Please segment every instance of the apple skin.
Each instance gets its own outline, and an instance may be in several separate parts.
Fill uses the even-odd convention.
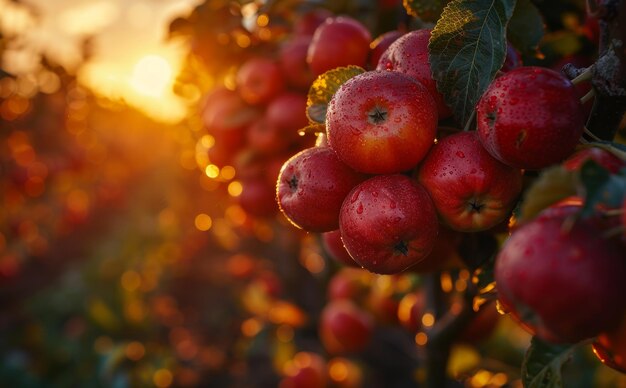
[[[576,220],[569,230],[564,230],[564,222],[580,210],[580,205],[561,205],[548,208],[533,220],[516,229],[498,254],[495,265],[495,278],[501,306],[532,333],[547,341],[557,343],[564,342],[573,343],[616,329],[625,311],[626,303],[624,299],[623,286],[626,281],[626,259],[623,248],[616,242],[602,238],[602,232],[594,223],[593,218]]]
[[[329,300],[340,299],[349,299],[358,303],[362,302],[369,290],[375,275],[369,272],[359,268],[349,267],[344,267],[334,274],[328,284],[327,291],[327,297]]]
[[[326,129],[329,145],[336,151],[339,158],[354,169],[362,172],[376,174],[389,174],[410,170],[420,162],[433,144],[437,128],[437,115],[434,101],[426,89],[419,83],[401,73],[381,71],[371,71],[356,76],[343,83],[331,100],[326,116]]]
[[[330,17],[316,29],[308,49],[307,56],[307,62],[316,77],[317,76],[335,68],[351,65],[365,67],[366,65],[369,53],[369,44],[372,39],[370,33],[365,26],[355,19],[344,16]]]
[[[388,47],[399,38],[405,34],[400,31],[396,30],[392,30],[384,33],[380,35],[370,43],[370,48],[369,65],[371,69],[375,69],[377,67],[381,57]]]
[[[279,383],[278,388],[326,388],[328,385],[327,366],[324,358],[318,354],[310,352],[298,352],[293,358],[286,368],[285,375]]]
[[[308,122],[306,114],[307,100],[307,96],[301,93],[285,92],[273,99],[267,106],[266,116],[271,123],[283,131],[284,135],[290,138],[294,139],[298,137],[297,131],[307,126]]]
[[[392,274],[401,272],[422,260],[432,251],[437,235],[439,225],[434,207],[426,190],[414,180],[404,175],[395,174],[393,175],[378,175],[356,186],[345,199],[341,209],[339,220],[342,239],[347,250],[355,261],[369,271],[381,274]]]
[[[239,204],[244,211],[249,214],[258,217],[265,218],[273,216],[278,212],[278,208],[275,198],[275,191],[274,186],[268,183],[263,177],[242,180],[242,193],[237,197]]]
[[[296,36],[288,41],[280,48],[279,55],[279,62],[280,66],[288,85],[298,90],[307,91],[315,78],[307,62],[307,56],[308,48],[312,39],[311,36]]]
[[[584,120],[583,110],[574,85],[562,75],[550,69],[530,66],[514,69],[494,80],[480,99],[477,106],[477,131],[483,145],[491,155],[508,165],[524,169],[540,169],[562,161],[573,152],[583,132]]]
[[[456,269],[464,267],[461,257],[459,256],[458,249],[463,237],[463,233],[456,231],[450,229],[444,225],[440,225],[439,232],[432,250],[425,258],[409,268],[409,271],[421,274],[436,272],[438,271]]]
[[[489,338],[496,328],[499,322],[501,315],[497,310],[495,302],[488,302],[481,306],[467,326],[463,329],[459,335],[459,341],[475,345]]]
[[[434,145],[421,164],[417,173],[418,181],[426,188],[443,223],[452,229],[465,232],[473,232],[489,229],[504,220],[510,213],[522,188],[522,171],[504,164],[491,156],[482,146],[475,132],[460,132],[444,138]]]
[[[353,267],[358,267],[358,264],[354,261],[345,248],[341,239],[341,233],[339,229],[333,231],[322,233],[322,245],[324,249],[331,258],[341,264]]]
[[[309,11],[301,15],[298,19],[296,23],[294,23],[294,35],[299,36],[312,36],[315,32],[318,27],[322,24],[329,18],[333,17],[334,15],[331,11],[323,8],[317,8]]]
[[[388,48],[381,56],[376,68],[378,70],[385,71],[394,71],[402,73],[413,78],[426,87],[436,103],[439,119],[443,119],[451,116],[452,112],[445,102],[443,95],[437,91],[436,82],[432,77],[432,73],[428,59],[428,44],[431,33],[431,29],[421,29],[406,33],[391,44]]]
[[[238,70],[236,76],[236,81],[237,89],[242,99],[249,104],[254,105],[264,104],[280,93],[284,88],[284,81],[279,64],[272,60],[260,57],[253,57],[245,62]]]
[[[327,351],[331,354],[342,354],[359,352],[365,349],[370,341],[374,327],[374,318],[367,312],[358,307],[355,303],[347,299],[337,299],[329,302],[324,308],[321,313],[319,325],[319,332],[322,343]]]
[[[420,289],[414,292],[406,294],[400,301],[398,308],[398,321],[400,322],[401,326],[412,333],[416,333],[422,328],[422,316],[425,311],[426,305],[425,295]]]
[[[247,143],[249,148],[261,154],[266,155],[276,154],[281,152],[287,150],[290,144],[289,140],[277,126],[272,124],[266,117],[263,117],[256,121],[249,126],[246,132]]]
[[[295,226],[310,232],[328,232],[339,228],[339,214],[344,198],[354,186],[368,178],[368,176],[355,171],[340,161],[334,151],[328,147],[312,147],[298,153],[285,162],[279,174],[277,186],[277,196],[279,205],[282,212]]]
[[[571,171],[578,171],[585,162],[589,160],[592,160],[613,174],[618,173],[620,169],[626,166],[626,162],[607,150],[595,147],[585,148],[575,153],[562,163],[563,167]]]

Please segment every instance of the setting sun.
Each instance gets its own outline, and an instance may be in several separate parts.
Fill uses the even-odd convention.
[[[171,84],[173,73],[172,68],[166,59],[157,55],[147,55],[139,60],[134,67],[131,82],[132,87],[138,92],[144,95],[154,97],[161,97],[165,92],[167,87]]]

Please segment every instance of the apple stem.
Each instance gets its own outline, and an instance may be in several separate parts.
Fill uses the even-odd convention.
[[[613,209],[607,210],[603,212],[604,215],[610,217],[622,215],[626,210],[623,208],[616,208],[618,209]]]
[[[595,92],[593,88],[582,97],[580,99],[581,104],[584,104],[591,100],[595,95]]]
[[[476,109],[473,109],[470,116],[468,119],[468,120],[465,125],[463,131],[468,132],[466,131],[470,131],[471,128],[473,123],[476,116]]]
[[[583,130],[585,134],[593,139],[593,140],[598,141],[602,141],[602,139],[601,139],[594,134],[585,126]]]
[[[576,85],[582,82],[591,80],[592,76],[592,67],[594,66],[591,66],[587,68],[583,70],[584,69],[579,69],[580,73],[571,80],[572,84]],[[565,72],[567,68],[568,69],[570,68],[569,67],[562,70]]]

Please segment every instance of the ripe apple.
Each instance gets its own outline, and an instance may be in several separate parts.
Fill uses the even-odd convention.
[[[278,202],[281,210],[288,220],[301,229],[312,232],[325,232],[339,229],[339,212],[343,201],[345,197],[355,185],[365,180],[368,176],[355,171],[340,161],[334,151],[328,147],[312,147],[298,153],[284,163],[278,178],[277,189]]]
[[[334,274],[328,284],[327,293],[328,300],[341,299],[349,299],[358,303],[365,297],[375,276],[371,273],[360,268],[344,267]]]
[[[477,344],[489,338],[496,328],[499,322],[501,315],[497,310],[495,302],[488,302],[481,306],[467,326],[462,331],[459,335],[459,341],[472,344]]]
[[[252,179],[248,179],[241,182],[242,186],[242,193],[237,197],[239,204],[244,211],[249,214],[258,217],[270,217],[277,213],[278,209],[275,198],[275,191],[274,186],[268,183],[267,180],[262,177]]]
[[[416,333],[421,329],[422,325],[421,319],[425,309],[425,298],[424,294],[420,289],[414,292],[406,294],[400,301],[398,308],[398,319],[401,325],[412,333]]]
[[[518,67],[522,66],[522,61],[519,52],[509,43],[507,43],[507,48],[505,60],[504,64],[500,70],[503,72],[507,72]]]
[[[516,229],[498,254],[495,265],[495,278],[501,305],[534,334],[549,342],[568,342],[573,343],[616,329],[626,309],[623,286],[626,281],[626,259],[623,248],[616,242],[602,237],[602,231],[597,228],[592,219],[572,218],[580,209],[578,205],[562,205],[549,208],[533,220]]]
[[[287,150],[290,145],[290,139],[275,125],[265,116],[252,123],[249,127],[246,133],[248,146],[253,150],[265,155],[275,154]]]
[[[297,36],[286,42],[280,49],[279,56],[279,64],[286,80],[289,85],[298,90],[307,91],[315,78],[306,60],[308,50],[311,40],[311,36]]]
[[[346,16],[330,17],[316,29],[308,49],[307,56],[307,60],[313,72],[316,76],[334,68],[351,65],[355,65],[365,67],[367,62],[371,37],[370,33],[365,26],[355,19]]]
[[[494,80],[480,99],[477,108],[477,129],[481,142],[490,154],[504,163],[517,168],[528,169],[540,169],[559,162],[571,155],[583,132],[584,118],[582,107],[573,84],[564,76],[550,69],[530,66],[514,69]]]
[[[450,229],[444,225],[440,225],[439,233],[436,239],[432,250],[425,258],[409,268],[409,271],[422,274],[445,270],[449,270],[455,268],[463,268],[463,263],[461,257],[459,256],[458,249],[463,237],[463,233]]]
[[[626,166],[626,162],[607,150],[595,147],[588,148],[585,148],[577,152],[567,159],[562,164],[567,170],[574,171],[579,170],[584,163],[589,160],[592,160],[613,174],[617,173],[622,168]]]
[[[426,87],[436,103],[438,114],[438,118],[441,119],[451,116],[452,112],[445,102],[443,95],[437,91],[436,82],[432,77],[432,73],[428,59],[428,44],[431,33],[431,29],[420,29],[406,34],[394,41],[382,55],[375,69],[383,71],[394,71],[402,73],[413,78]]]
[[[376,68],[382,55],[390,45],[394,42],[399,38],[405,34],[400,31],[396,30],[392,30],[384,33],[373,40],[370,44],[369,66],[372,70]]]
[[[294,24],[294,35],[299,36],[312,36],[315,32],[318,27],[322,24],[329,18],[335,16],[332,12],[326,9],[322,8],[317,8],[309,11],[301,15]]]
[[[286,365],[284,369],[285,376],[281,380],[278,386],[280,388],[325,388],[328,384],[327,367],[326,362],[323,357],[318,354],[310,352],[298,352]]]
[[[324,308],[321,313],[319,326],[320,336],[323,345],[330,354],[341,354],[359,352],[365,349],[370,341],[374,327],[374,321],[371,315],[367,312],[361,309],[349,299],[337,299],[329,302]]]
[[[355,267],[358,267],[358,265],[351,257],[345,248],[341,239],[341,233],[339,229],[321,234],[322,240],[322,245],[324,249],[332,259],[344,265]]]
[[[490,155],[482,146],[475,132],[460,132],[444,138],[434,145],[421,164],[417,173],[418,181],[427,189],[442,222],[454,230],[467,232],[489,229],[504,220],[510,213],[522,188],[522,170],[505,165]]]
[[[356,170],[367,173],[386,174],[406,171],[416,166],[426,154],[434,142],[437,126],[437,117],[434,101],[426,89],[419,83],[400,73],[395,72],[373,71],[360,74],[350,79],[342,85],[331,99],[326,116],[326,125],[328,141],[341,160]]]
[[[268,104],[266,114],[269,121],[283,132],[286,137],[293,139],[298,137],[297,131],[308,125],[308,120],[306,114],[307,96],[301,93],[285,92],[276,97]]]
[[[284,81],[280,67],[277,62],[263,57],[254,57],[245,62],[238,70],[236,76],[237,89],[242,99],[252,105],[256,105],[266,103],[281,92],[284,87]]]
[[[413,179],[401,174],[375,176],[356,186],[345,199],[341,208],[339,222],[342,239],[347,250],[355,261],[369,271],[382,274],[398,273],[410,267],[426,257],[432,250],[438,231],[438,223],[435,209],[425,189]]]

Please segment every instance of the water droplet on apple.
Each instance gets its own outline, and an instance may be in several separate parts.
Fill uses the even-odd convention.
[[[456,154],[457,157],[461,158],[465,158],[465,156],[463,152],[461,151],[457,151]]]
[[[359,203],[356,210],[357,214],[362,214],[363,212],[363,204],[361,203]]]

